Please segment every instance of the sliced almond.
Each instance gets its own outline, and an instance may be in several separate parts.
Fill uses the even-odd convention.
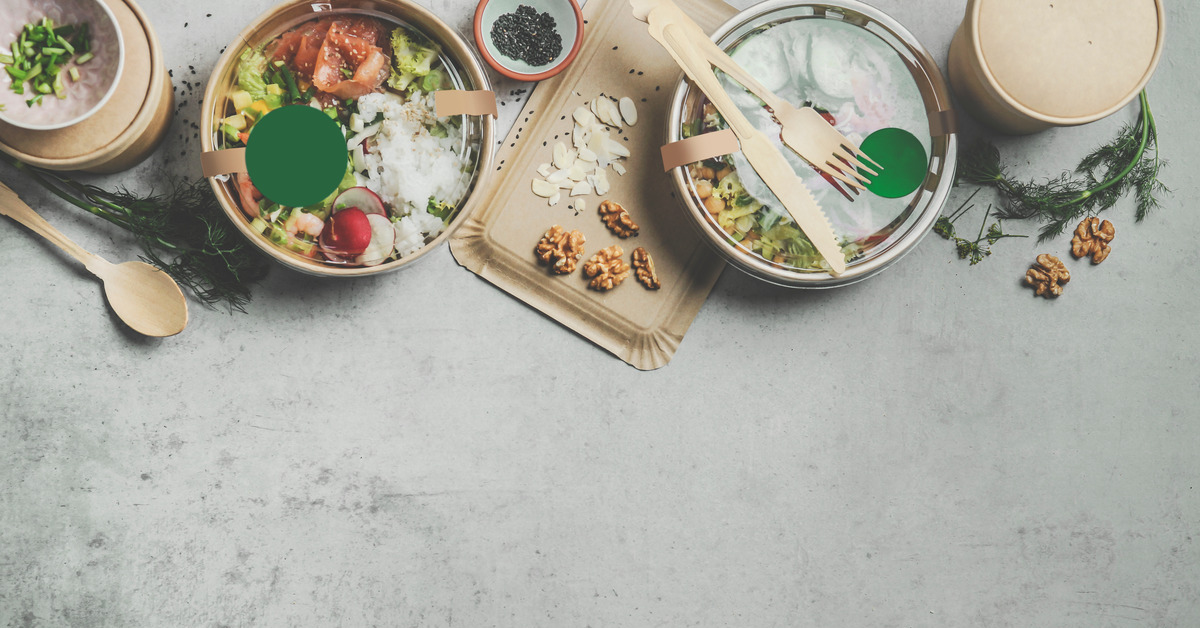
[[[532,190],[535,195],[544,198],[549,198],[559,191],[558,190],[557,186],[541,179],[532,179]]]
[[[628,97],[622,97],[619,102],[619,107],[620,113],[627,125],[632,126],[636,125],[638,118],[636,106],[633,100]]]
[[[585,146],[591,137],[586,128],[576,125],[573,130],[572,137],[573,145],[577,148]]]
[[[573,112],[572,116],[576,123],[584,127],[588,127],[595,123],[595,117],[588,108],[584,106],[580,106]]]
[[[581,198],[575,201],[575,208],[576,212],[581,213],[586,211],[586,200]]]
[[[592,191],[592,187],[585,181],[580,181],[575,184],[570,193],[572,197],[590,194]]]
[[[537,170],[538,174],[543,177],[547,177],[551,172],[552,165],[549,163],[544,163],[539,166]]]
[[[623,175],[626,173],[626,169],[623,165],[618,162],[615,162],[611,164],[612,169],[619,175]]]
[[[555,193],[549,197],[548,202],[549,206],[555,206],[560,202],[561,198],[561,193],[556,189]]]
[[[597,161],[597,157],[596,153],[585,146],[578,149],[578,159],[585,162],[593,162]]]
[[[557,184],[567,179],[569,175],[569,170],[557,170],[546,176],[546,181],[552,184]]]
[[[557,142],[554,148],[554,158],[553,160],[554,166],[560,169],[567,169],[571,167],[575,160],[575,152],[567,147],[561,142]]]
[[[630,150],[622,143],[609,139],[607,139],[605,146],[612,154],[624,157],[630,157]]]
[[[575,163],[570,170],[568,175],[571,180],[576,182],[583,181],[587,174],[584,170],[582,163]]]
[[[602,196],[607,194],[610,188],[610,184],[607,177],[607,171],[603,170],[598,172],[594,179],[594,187],[596,194]]]

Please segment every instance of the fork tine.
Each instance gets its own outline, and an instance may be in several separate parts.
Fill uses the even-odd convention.
[[[854,155],[869,162],[873,165],[880,171],[881,171],[885,168],[858,147],[852,145],[847,147]]]
[[[844,161],[853,168],[860,168],[868,173],[872,176],[878,176],[878,172],[867,166],[857,159],[851,154],[847,152],[843,149],[839,148],[833,152],[835,156]]]
[[[865,189],[864,184],[871,181],[861,177],[858,173],[851,171],[857,178],[852,178],[848,176],[837,166],[831,163],[827,162],[816,166],[820,171],[846,184],[855,188]],[[861,182],[855,179],[860,178]]]

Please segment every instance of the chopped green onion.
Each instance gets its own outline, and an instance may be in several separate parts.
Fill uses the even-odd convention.
[[[86,63],[93,58],[88,23],[55,27],[54,21],[48,17],[25,25],[15,40],[7,46],[13,55],[0,54],[0,65],[13,79],[9,89],[18,94],[25,94],[27,82],[34,96],[26,101],[27,105],[41,104],[43,95],[53,93],[59,99],[67,98],[65,78],[63,74],[64,66],[74,60],[76,65]],[[73,67],[67,71],[73,81],[79,81],[79,72]]]

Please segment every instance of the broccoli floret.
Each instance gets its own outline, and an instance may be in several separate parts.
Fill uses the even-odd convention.
[[[393,53],[392,74],[389,80],[389,86],[402,91],[406,90],[417,78],[430,74],[433,64],[437,61],[439,50],[437,46],[422,36],[404,28],[397,28],[392,31],[391,41]]]

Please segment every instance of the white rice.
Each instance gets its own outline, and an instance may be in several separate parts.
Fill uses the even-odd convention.
[[[371,121],[381,112],[385,117],[363,157],[367,175],[359,174],[359,183],[377,193],[391,208],[392,215],[401,219],[394,224],[397,234],[396,251],[402,257],[422,249],[427,238],[436,236],[445,228],[442,220],[428,213],[427,208],[430,197],[456,207],[466,191],[470,176],[464,172],[468,159],[456,151],[461,149],[461,129],[444,124],[449,136],[442,138],[431,135],[427,128],[438,121],[434,114],[432,94],[408,100],[391,93],[372,93],[358,99],[359,116],[365,121]]]

